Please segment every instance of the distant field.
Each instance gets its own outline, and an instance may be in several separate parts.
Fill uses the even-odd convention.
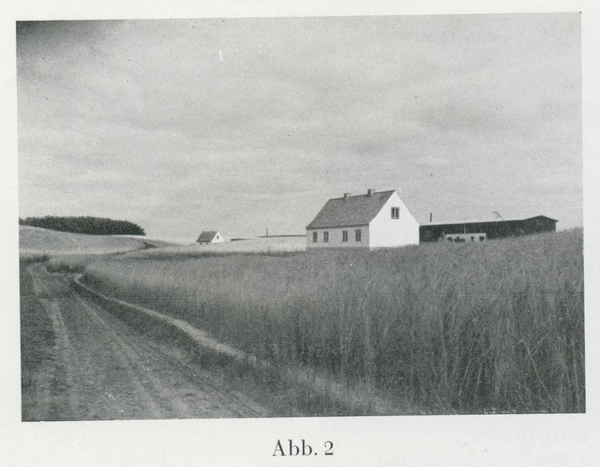
[[[303,252],[304,241],[281,239],[281,250],[258,239],[252,255],[240,241],[223,245],[168,248],[131,253],[115,259],[90,262],[85,269],[84,281],[105,292],[183,319],[215,336],[280,368],[309,368],[348,387],[362,388],[365,414],[373,413],[368,404],[379,395],[416,413],[585,412],[583,261],[582,233],[581,229],[556,233],[493,241],[475,245],[434,244],[376,251],[331,251]]]
[[[280,253],[304,251],[306,248],[306,238],[302,236],[288,237],[269,237],[251,238],[242,240],[220,243],[203,245],[199,244],[183,245],[171,246],[155,250],[136,251],[126,254],[127,258],[132,259],[148,259],[152,258],[161,259],[177,259],[199,257],[210,255],[214,255],[236,253]]]
[[[105,254],[144,249],[150,246],[157,247],[168,245],[167,243],[138,237],[116,236],[103,236],[68,233],[27,226],[19,226],[19,245],[20,253],[23,258],[46,255],[50,256],[58,254]]]

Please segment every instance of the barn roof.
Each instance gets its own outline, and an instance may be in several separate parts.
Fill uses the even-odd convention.
[[[422,224],[420,227],[423,228],[427,228],[428,226],[439,227],[444,226],[463,225],[486,224],[486,225],[498,223],[510,223],[530,221],[534,219],[545,219],[554,222],[558,222],[558,220],[550,218],[546,216],[541,215],[531,217],[519,219],[505,219],[483,220],[466,220],[455,222],[431,223]]]
[[[366,225],[370,223],[380,211],[395,190],[366,194],[330,199],[321,210],[310,224],[305,228],[309,229],[325,228],[348,227]]]
[[[425,242],[436,241],[448,235],[461,234],[459,233],[470,234],[485,233],[488,239],[502,238],[546,232],[552,232],[556,230],[556,226],[557,220],[541,215],[523,219],[485,221],[448,223],[442,224],[423,224],[419,228],[420,241]]]
[[[213,240],[216,235],[217,235],[218,231],[202,231],[202,232],[196,242],[209,242]]]

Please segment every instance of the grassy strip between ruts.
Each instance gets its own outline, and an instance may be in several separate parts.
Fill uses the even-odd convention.
[[[421,413],[554,412],[585,412],[583,261],[581,229],[563,232],[487,242],[475,245],[433,245],[373,251],[317,251],[291,255],[241,254],[191,259],[115,259],[88,263],[83,278],[91,286],[128,301],[138,303],[186,321],[217,338],[283,369],[308,368],[347,387],[360,388],[366,401],[378,394],[402,407],[418,407]]]

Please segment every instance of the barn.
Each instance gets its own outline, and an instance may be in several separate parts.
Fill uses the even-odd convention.
[[[396,190],[377,192],[370,188],[365,194],[351,196],[348,192],[339,198],[330,199],[307,227],[307,249],[326,248],[368,248],[395,247],[419,244],[419,224],[413,217],[400,197]]]
[[[435,242],[440,240],[450,242],[482,242],[487,240],[556,231],[556,226],[557,220],[541,215],[525,219],[511,220],[501,220],[481,222],[469,222],[442,224],[424,224],[419,227],[419,240],[421,243],[426,242]]]
[[[202,231],[199,237],[195,243],[205,244],[220,243],[224,242],[222,235],[217,231]]]

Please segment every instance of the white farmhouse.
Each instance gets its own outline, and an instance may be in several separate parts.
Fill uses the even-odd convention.
[[[202,231],[199,237],[196,242],[202,244],[221,243],[225,242],[222,235],[217,231]]]
[[[417,245],[419,241],[419,224],[413,217],[395,190],[379,192],[369,189],[367,194],[351,196],[347,193],[341,198],[330,199],[307,227],[307,248],[352,248],[361,247],[365,248],[396,247],[408,245]]]

